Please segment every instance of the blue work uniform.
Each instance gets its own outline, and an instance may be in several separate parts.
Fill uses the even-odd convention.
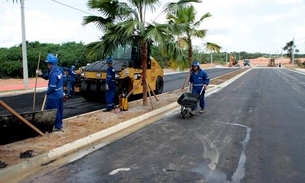
[[[193,84],[192,93],[199,94],[200,94],[201,91],[204,85],[208,85],[210,80],[206,72],[199,68],[197,73],[193,71],[191,73],[189,82]],[[200,103],[199,101],[199,105],[203,110],[205,107],[205,96],[204,98],[205,93],[205,89],[204,88],[201,94]],[[196,110],[197,106],[197,103],[196,105],[192,107],[192,110]]]
[[[67,94],[69,98],[70,96],[75,94],[74,87],[75,82],[76,80],[76,76],[75,78],[76,72],[74,70],[70,69],[68,69],[67,72],[68,72],[67,79]]]
[[[108,89],[106,86],[106,103],[107,104],[106,109],[107,110],[109,111],[113,109],[115,104],[115,100],[116,86],[115,75],[115,71],[113,67],[111,66],[110,65],[107,69],[106,80],[106,85],[108,85]]]
[[[47,74],[40,76],[43,78],[47,80],[49,80],[48,85],[48,87],[46,93],[47,97],[46,104],[46,109],[57,109],[56,117],[54,126],[56,127],[54,128],[60,129],[62,128],[63,110],[64,109],[63,104],[63,70],[59,67],[55,65],[54,65],[50,71],[49,70]]]

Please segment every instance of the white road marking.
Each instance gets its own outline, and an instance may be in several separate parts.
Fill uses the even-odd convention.
[[[114,170],[109,173],[109,175],[113,175],[119,172],[120,171],[129,171],[132,169],[128,168],[119,168],[115,170]]]

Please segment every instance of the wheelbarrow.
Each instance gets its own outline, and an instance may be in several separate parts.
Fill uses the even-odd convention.
[[[196,105],[197,105],[198,101],[200,100],[201,96],[200,94],[196,94],[188,92],[186,92],[182,94],[177,101],[178,104],[181,105],[181,109],[180,114],[183,119],[185,119],[186,116],[189,115],[192,109],[190,109]]]

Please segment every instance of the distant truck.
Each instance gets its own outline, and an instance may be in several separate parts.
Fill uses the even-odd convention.
[[[244,66],[250,66],[250,59],[244,59]]]

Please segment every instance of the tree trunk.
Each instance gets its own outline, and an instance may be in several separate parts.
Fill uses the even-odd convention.
[[[141,44],[141,56],[142,72],[142,79],[143,95],[143,105],[146,106],[147,106],[147,90],[146,79],[147,73],[146,75],[147,65],[147,42],[144,40],[142,40],[140,44]]]
[[[193,62],[193,54],[192,45],[192,41],[189,37],[188,42],[189,42],[188,53],[188,60],[189,66],[190,68]]]

